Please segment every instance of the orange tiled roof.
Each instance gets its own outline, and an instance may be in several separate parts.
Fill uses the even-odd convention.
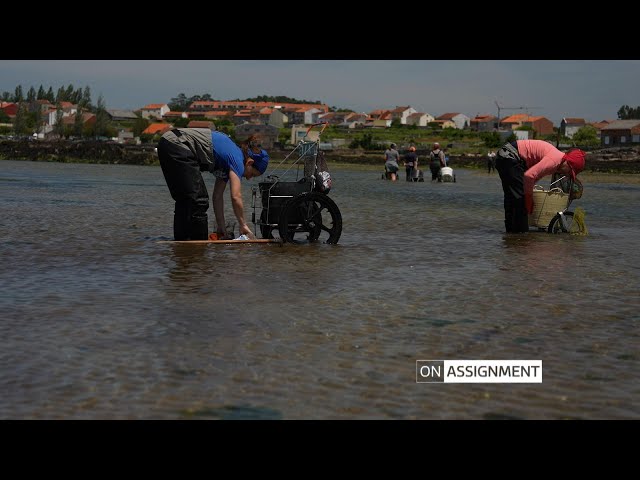
[[[515,114],[510,116],[509,116],[500,121],[502,122],[500,123],[517,123],[527,121],[529,121],[529,115],[527,114]]]
[[[492,115],[479,115],[474,118],[470,121],[481,122],[489,121],[491,120],[497,118]]]
[[[160,109],[166,105],[167,104],[149,104],[142,108],[142,110],[156,110]]]
[[[455,112],[453,113],[446,113],[437,117],[440,120],[450,120],[457,115],[461,114],[459,112]]]
[[[145,134],[149,134],[153,135],[157,133],[163,133],[174,127],[170,124],[164,123],[152,123],[141,133]]]

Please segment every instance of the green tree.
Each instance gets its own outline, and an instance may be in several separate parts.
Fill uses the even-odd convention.
[[[22,102],[24,101],[23,90],[21,85],[19,85],[15,88],[13,101],[16,102]]]
[[[73,95],[73,99],[72,101],[77,104],[82,102],[83,100],[84,94],[83,89],[80,87],[74,91]]]
[[[601,143],[598,137],[596,128],[590,125],[586,125],[580,128],[574,135],[572,139],[575,144],[585,146],[597,146]]]
[[[90,88],[89,86],[85,86],[84,90],[81,95],[81,97],[78,103],[78,104],[84,108],[90,109],[92,108],[91,101],[91,95]]]
[[[82,110],[79,108],[75,115],[73,127],[73,135],[79,138],[83,136],[84,116]]]
[[[153,141],[154,137],[153,135],[149,134],[141,134],[139,135],[141,143],[150,143]]]
[[[622,120],[629,119],[640,119],[640,106],[636,107],[637,108],[632,108],[627,105],[623,105],[617,112],[618,118]]]
[[[56,112],[55,123],[53,128],[53,132],[60,138],[62,138],[64,134],[63,113],[60,103],[56,107]]]
[[[45,99],[46,95],[44,88],[41,83],[37,92],[37,100],[40,100]]]
[[[148,120],[138,116],[138,117],[134,122],[132,128],[132,129],[134,136],[140,137],[141,136],[143,131],[148,127],[150,123]]]
[[[503,143],[500,136],[498,132],[481,132],[479,135],[484,144],[488,148],[495,148],[500,147]]]
[[[180,117],[180,118],[173,119],[171,122],[174,126],[176,128],[182,128],[187,127],[188,123],[190,122],[190,118],[184,118]]]
[[[96,111],[95,134],[98,136],[103,136],[107,133],[108,123],[108,115],[106,111],[106,105],[101,94],[98,98]]]
[[[172,98],[168,105],[171,111],[186,111],[191,102],[184,93],[180,93],[177,97]]]
[[[28,117],[27,105],[23,102],[18,107],[14,121],[14,131],[17,136],[26,135],[30,133],[28,127],[27,123]]]
[[[55,103],[55,95],[54,95],[52,87],[50,86],[45,96],[45,97],[49,102],[54,103]]]
[[[0,95],[0,99],[1,101],[10,102],[11,100],[11,96],[10,92],[6,91],[5,91]]]
[[[33,125],[36,132],[40,132],[42,126],[44,122],[43,121],[43,116],[42,111],[39,104],[37,106],[32,115],[33,119]]]
[[[26,99],[27,102],[34,102],[36,99],[36,91],[34,87],[32,85],[28,91]]]
[[[74,88],[72,84],[69,84],[67,88],[65,89],[64,94],[64,100],[67,101],[77,104],[78,103],[75,99],[75,95]]]
[[[55,97],[55,102],[58,103],[59,103],[63,101],[67,101],[66,97],[66,93],[64,87],[59,87],[57,93]]]

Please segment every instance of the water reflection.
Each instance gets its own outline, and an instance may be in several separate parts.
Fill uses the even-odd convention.
[[[2,161],[0,180],[0,270],[3,350],[0,354],[0,417],[9,418],[638,418],[636,378],[640,373],[637,355],[640,270],[638,186],[613,187],[603,184],[586,190],[580,205],[587,211],[588,237],[531,233],[520,235],[503,234],[502,191],[496,176],[458,169],[456,184],[384,182],[377,172],[336,170],[331,195],[343,214],[343,232],[339,245],[184,245],[158,242],[172,237],[172,208],[159,167],[54,164]],[[462,385],[427,389],[415,383],[415,360],[427,358],[474,359],[543,359],[543,385]]]

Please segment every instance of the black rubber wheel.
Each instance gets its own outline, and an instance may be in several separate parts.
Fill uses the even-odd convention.
[[[580,225],[574,221],[573,212],[564,212],[562,216],[565,218],[563,223],[560,213],[556,214],[551,221],[548,227],[548,233],[580,233]]]
[[[314,192],[299,195],[288,201],[281,212],[278,228],[280,236],[283,241],[293,243],[295,234],[306,233],[306,242],[321,242],[329,244],[337,244],[340,237],[342,228],[342,218],[338,206],[325,194]],[[304,243],[299,234],[296,243]]]
[[[260,216],[260,230],[262,238],[268,239],[272,239],[274,238],[272,234],[273,228],[268,223],[267,213],[267,209],[263,209]]]

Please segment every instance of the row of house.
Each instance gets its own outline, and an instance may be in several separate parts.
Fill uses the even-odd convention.
[[[511,115],[501,119],[491,115],[477,115],[473,118],[458,112],[449,112],[436,117],[426,112],[419,112],[411,106],[397,106],[391,109],[360,113],[349,111],[330,112],[326,104],[303,104],[239,101],[195,101],[183,112],[171,111],[167,103],[148,104],[137,111],[142,118],[163,123],[152,123],[144,133],[154,134],[165,129],[177,118],[204,117],[206,121],[192,120],[189,125],[207,128],[215,120],[226,119],[236,126],[250,125],[239,130],[255,130],[257,125],[268,125],[278,129],[288,125],[307,125],[324,122],[344,128],[389,128],[394,121],[402,125],[414,125],[419,127],[436,126],[443,128],[468,129],[480,132],[503,130],[513,131],[528,126],[540,135],[548,135],[554,132],[553,122],[543,116],[532,116],[527,113]],[[582,118],[564,117],[560,123],[560,133],[571,139],[579,129],[587,125],[592,125],[600,136],[603,146],[631,144],[640,143],[640,120],[623,120],[588,123]],[[50,133],[57,121],[57,106],[46,100],[38,100],[27,105],[30,111],[40,109],[44,119],[43,134]],[[61,102],[62,120],[65,124],[74,124],[79,107],[68,102]],[[135,120],[138,116],[135,111],[118,109],[106,109],[112,121]],[[0,102],[0,109],[11,118],[15,117],[19,105],[11,102]],[[87,112],[82,112],[84,125],[95,121],[95,115]],[[277,139],[277,135],[270,130],[262,128],[262,133]]]

